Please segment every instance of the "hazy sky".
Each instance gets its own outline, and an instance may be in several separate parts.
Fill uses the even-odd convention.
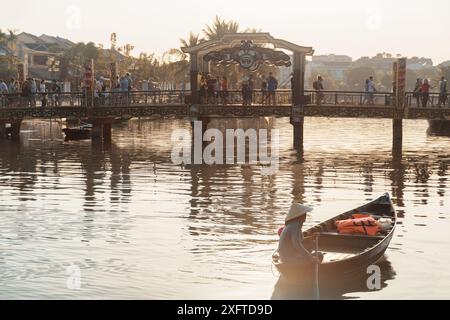
[[[136,46],[134,54],[141,52],[155,52],[160,54],[170,48],[179,47],[179,37],[187,37],[190,31],[201,32],[205,24],[212,22],[215,15],[228,19],[237,20],[243,28],[256,27],[268,32],[275,36],[302,45],[315,47],[316,54],[336,53],[349,55],[356,58],[365,55],[374,55],[378,52],[400,53],[407,56],[413,55],[431,57],[436,64],[450,59],[450,0],[365,0],[355,0],[335,1],[330,0],[308,1],[297,0],[271,1],[262,0],[186,1],[182,0],[150,1],[127,0],[123,1],[81,0],[66,1],[32,0],[6,2],[0,12],[0,29],[11,28],[39,35],[43,33],[69,38],[73,41],[91,41],[108,45],[111,32],[117,32],[119,44],[130,43]]]

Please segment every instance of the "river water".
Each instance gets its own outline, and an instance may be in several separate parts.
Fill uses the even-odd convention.
[[[426,121],[404,121],[404,163],[395,165],[391,157],[392,125],[390,120],[307,118],[305,122],[304,160],[292,148],[292,129],[288,119],[272,119],[229,121],[214,120],[210,126],[274,127],[281,131],[279,172],[272,176],[263,176],[258,166],[180,166],[171,163],[171,135],[174,129],[191,127],[186,120],[135,120],[114,127],[112,146],[92,146],[90,141],[64,143],[60,122],[30,121],[23,123],[20,143],[0,141],[0,298],[89,299],[99,298],[176,299],[291,299],[302,297],[295,288],[280,281],[276,270],[271,268],[271,254],[277,246],[277,232],[292,201],[299,201],[315,208],[306,223],[307,227],[358,206],[390,191],[399,214],[399,224],[381,267],[383,272],[382,289],[372,291],[360,285],[344,287],[333,298],[393,299],[434,298],[450,298],[450,208],[450,138],[428,136]]]

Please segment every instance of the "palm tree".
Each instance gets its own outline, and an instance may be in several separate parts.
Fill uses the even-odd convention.
[[[0,28],[0,44],[6,44],[8,39],[7,36],[6,32],[5,34]]]
[[[204,39],[200,38],[200,35],[192,32],[190,32],[189,37],[186,39],[180,38],[181,47],[192,47],[197,45],[204,41]],[[186,54],[181,50],[176,48],[172,48],[163,54],[170,59],[170,57],[174,57],[180,61],[184,61],[188,58]]]
[[[1,43],[7,46],[9,50],[8,55],[8,63],[10,69],[14,64],[15,60],[15,56],[14,54],[16,50],[16,46],[17,36],[16,30],[14,30],[8,29],[8,33],[6,34],[0,31],[0,43]]]
[[[162,69],[164,69],[164,74],[169,74],[178,80],[182,81],[189,70],[188,55],[181,50],[182,49],[172,48],[165,52],[163,56],[163,62]],[[199,35],[192,32],[190,32],[188,39],[180,39],[181,47],[192,47],[197,45],[204,41]]]
[[[8,33],[9,33],[7,37],[7,42],[9,47],[11,51],[15,51],[15,47],[17,39],[17,31],[15,30],[8,29]]]
[[[227,21],[223,19],[222,19],[218,16],[216,16],[212,24],[213,25],[206,25],[204,30],[203,31],[206,37],[206,39],[211,40],[219,38],[225,34],[232,33],[237,33],[239,30],[239,23],[233,20]]]
[[[181,45],[183,47],[190,47],[195,46],[205,40],[199,37],[201,36],[192,32],[190,32],[189,37],[186,39],[180,39]]]

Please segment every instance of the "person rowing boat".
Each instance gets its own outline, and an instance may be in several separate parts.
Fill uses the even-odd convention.
[[[322,283],[332,281],[351,278],[356,274],[365,273],[368,267],[377,263],[383,256],[393,237],[397,222],[397,215],[390,196],[388,192],[373,201],[352,210],[339,214],[334,217],[314,226],[303,232],[301,228],[306,215],[312,209],[300,211],[299,205],[294,205],[286,219],[286,229],[279,233],[283,237],[278,245],[278,249],[272,254],[272,261],[276,268],[283,276],[297,278],[302,277],[306,274],[310,275],[313,270],[319,269],[319,273],[314,270],[314,274],[318,274]],[[357,218],[367,219],[374,218],[381,230],[375,235],[370,235],[366,230],[358,228],[349,230],[337,227],[345,220],[352,220],[358,225]],[[312,259],[305,254],[304,249],[310,252],[319,242],[319,249],[323,251],[325,258],[313,268]],[[288,234],[298,231],[298,236]],[[302,248],[296,251],[301,244]],[[367,227],[365,221],[363,227]],[[295,243],[290,239],[296,239]],[[288,227],[292,222],[293,226]]]
[[[280,235],[278,250],[280,260],[285,264],[293,264],[297,265],[322,263],[323,258],[323,254],[319,253],[310,253],[303,245],[303,239],[302,228],[307,216],[307,213],[312,211],[311,208],[295,203],[291,207],[285,219],[285,226]]]

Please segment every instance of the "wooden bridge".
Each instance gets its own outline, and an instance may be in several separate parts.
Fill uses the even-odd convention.
[[[143,118],[156,116],[198,119],[208,122],[212,118],[277,117],[289,117],[294,128],[294,147],[302,149],[303,143],[303,122],[305,117],[362,118],[382,118],[394,120],[394,145],[401,150],[402,138],[402,119],[450,120],[450,107],[448,98],[445,105],[440,105],[439,93],[430,94],[426,107],[420,97],[416,97],[411,93],[406,93],[404,106],[398,107],[394,106],[392,93],[384,92],[375,93],[371,96],[364,92],[325,91],[320,93],[313,91],[305,91],[305,101],[303,105],[294,105],[292,101],[292,93],[289,89],[276,91],[275,98],[269,103],[267,94],[260,91],[253,92],[251,105],[243,102],[242,91],[230,91],[225,95],[221,93],[204,98],[202,103],[191,104],[191,91],[172,91],[104,92],[99,96],[89,100],[83,92],[37,95],[28,97],[8,94],[0,96],[0,139],[5,137],[6,125],[10,124],[10,134],[13,139],[19,138],[21,120],[39,118],[72,118],[93,123],[93,139],[110,139],[112,121],[116,118],[126,116]]]
[[[0,97],[0,121],[7,122],[13,122],[18,120],[36,118],[111,118],[124,116],[141,117],[159,116],[164,117],[252,117],[294,117],[298,116],[315,117],[362,118],[388,118],[442,120],[450,120],[450,103],[448,98],[445,105],[439,105],[439,93],[430,94],[427,106],[423,107],[422,102],[413,97],[413,93],[406,93],[405,106],[398,108],[393,105],[391,93],[375,93],[371,100],[365,92],[324,91],[320,103],[317,102],[317,93],[313,91],[305,91],[307,102],[302,106],[293,105],[290,90],[280,90],[276,92],[275,100],[270,105],[261,92],[254,92],[251,105],[243,105],[242,93],[238,91],[230,91],[225,101],[220,93],[216,96],[205,99],[204,103],[194,104],[190,103],[190,91],[135,91],[122,93],[114,92],[105,92],[102,96],[95,98],[93,105],[88,106],[84,93],[36,94],[33,98],[7,94]]]

